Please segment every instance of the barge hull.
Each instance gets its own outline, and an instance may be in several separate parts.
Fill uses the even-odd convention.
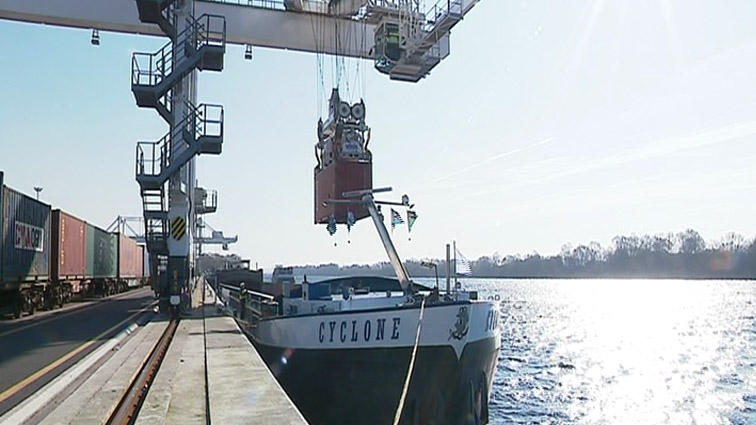
[[[381,349],[336,349],[328,350],[298,349],[292,350],[255,343],[256,347],[289,396],[312,425],[346,425],[350,424],[383,425],[392,423],[398,405],[412,353],[412,346]],[[500,347],[494,337],[467,344],[459,360],[451,346],[419,347],[412,377],[402,414],[400,424],[431,425],[483,424],[488,422],[488,400]]]

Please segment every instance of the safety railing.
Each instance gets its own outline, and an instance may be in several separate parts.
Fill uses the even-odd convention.
[[[195,49],[198,50],[207,45],[225,47],[226,43],[226,21],[224,16],[216,15],[204,14],[194,21],[194,24],[196,39]]]
[[[227,295],[223,301],[234,313],[236,317],[242,321],[253,322],[260,319],[274,316],[278,314],[278,303],[272,295],[245,289],[243,298],[239,287],[225,284],[220,284],[219,293],[226,293]]]
[[[201,104],[192,110],[193,118],[190,122],[194,122],[194,129],[192,134],[195,141],[204,136],[213,137],[222,137],[224,128],[224,111],[222,105],[210,104]]]
[[[170,139],[170,133],[157,142],[138,142],[136,154],[136,173],[137,177],[144,176],[156,176],[160,175],[164,166],[167,150],[167,139]]]
[[[158,190],[148,191],[142,191],[143,205],[143,210],[146,212],[162,212],[166,211],[166,200],[162,189]]]
[[[164,219],[153,219],[155,218],[145,220],[145,238],[148,244],[165,244],[167,240],[167,236],[165,232],[167,225],[167,221]]]
[[[137,143],[136,160],[136,176],[160,176],[164,170],[170,167],[173,159],[187,147],[182,141],[181,133],[186,130],[193,139],[184,141],[188,143],[193,143],[203,137],[223,137],[224,113],[222,105],[204,104],[195,107],[188,101],[186,107],[188,111],[186,116],[175,128],[175,133],[169,132],[157,142],[141,142]]]
[[[131,81],[132,85],[155,86],[159,84],[170,74],[172,70],[173,53],[170,42],[156,53],[135,52],[132,56],[132,70]]]
[[[173,42],[168,42],[155,53],[134,52],[132,56],[132,70],[131,81],[132,85],[157,86],[173,72],[175,48]],[[208,46],[226,47],[226,22],[223,16],[205,14],[194,20],[177,36],[176,47],[185,46],[189,48],[187,55],[192,55],[203,47]]]
[[[423,30],[429,32],[434,30],[436,26],[446,18],[450,16],[458,18],[461,18],[463,14],[463,9],[462,0],[440,0],[427,10],[425,16],[426,16],[425,23]]]
[[[195,204],[198,211],[216,211],[218,203],[218,194],[216,190],[209,190],[201,188],[197,188],[197,195],[195,195]]]
[[[159,105],[166,110],[170,116],[173,107],[172,102],[172,90],[168,90],[165,95],[159,98],[158,101]],[[170,121],[172,120],[167,120]]]

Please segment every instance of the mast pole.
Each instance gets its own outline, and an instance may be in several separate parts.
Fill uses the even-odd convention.
[[[373,220],[395,272],[404,293],[408,296],[412,294],[411,282],[407,271],[400,259],[387,230],[379,214],[374,200],[372,194],[366,194],[361,199],[362,203],[366,206]]]
[[[453,271],[454,275],[454,288],[455,292],[456,292],[458,280],[456,262],[457,261],[456,256],[457,249],[456,248],[456,240],[454,240],[453,243],[453,261],[454,267]]]
[[[450,246],[447,242],[446,247],[446,293],[450,295],[450,281],[451,273],[450,252]]]

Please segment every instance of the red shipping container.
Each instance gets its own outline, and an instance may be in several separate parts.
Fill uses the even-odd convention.
[[[143,268],[144,254],[142,248],[137,244],[135,240],[119,234],[118,237],[118,259],[118,279],[130,279],[143,277]]]
[[[372,189],[372,162],[363,160],[337,160],[320,169],[316,167],[314,176],[315,184],[315,215],[314,220],[316,224],[327,224],[333,214],[337,224],[343,224],[347,222],[348,211],[351,210],[356,220],[368,217],[369,213],[367,209],[354,204],[336,204],[322,205],[325,201],[330,200],[343,199],[342,193],[352,191]]]
[[[51,236],[51,274],[54,281],[59,281],[83,279],[86,271],[86,222],[58,209],[52,211]]]

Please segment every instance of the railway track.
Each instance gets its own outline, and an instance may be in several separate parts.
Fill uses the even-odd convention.
[[[107,421],[107,425],[130,425],[135,423],[140,409],[146,397],[150,387],[154,379],[167,352],[179,323],[179,318],[172,318],[162,335],[148,357],[122,397],[117,406]]]

